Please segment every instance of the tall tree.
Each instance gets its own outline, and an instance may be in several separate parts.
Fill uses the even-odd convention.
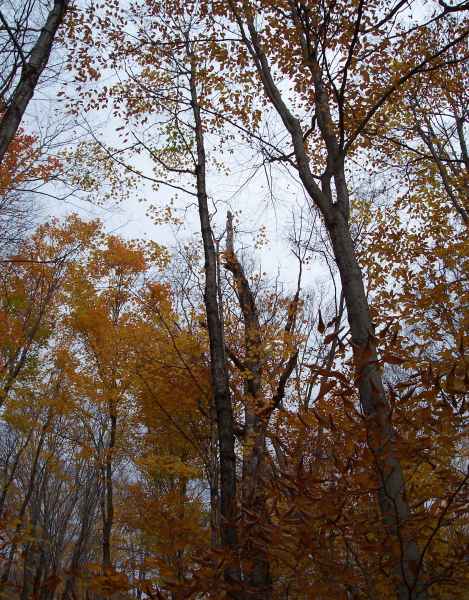
[[[277,113],[291,141],[291,151],[276,156],[277,161],[294,157],[294,164],[306,192],[322,215],[338,267],[348,315],[355,366],[355,378],[363,411],[368,418],[369,438],[379,482],[379,500],[384,526],[400,545],[400,556],[396,558],[397,596],[402,600],[427,598],[422,572],[414,566],[420,565],[420,552],[408,526],[411,515],[405,489],[405,481],[396,446],[396,433],[391,421],[391,411],[378,366],[378,357],[374,328],[364,287],[364,276],[357,260],[350,228],[350,195],[345,161],[357,152],[362,134],[370,124],[384,121],[387,104],[394,100],[412,77],[427,70],[442,69],[454,59],[450,49],[463,54],[463,42],[467,35],[466,27],[454,25],[452,39],[443,41],[435,48],[427,43],[418,45],[414,55],[409,57],[403,51],[417,34],[427,40],[430,29],[428,22],[400,26],[398,36],[393,40],[390,31],[405,3],[396,3],[390,8],[374,3],[359,2],[357,7],[342,3],[289,2],[233,2],[229,3],[232,21],[237,27],[242,45],[233,58],[234,77],[239,76],[238,66],[249,62],[255,88],[260,84],[266,97]],[[278,74],[288,77],[292,82],[298,105],[312,117],[312,126],[307,129],[295,113],[279,83]],[[210,8],[224,17],[227,10],[215,1]],[[385,62],[388,51],[398,57],[387,70]],[[449,10],[444,7],[434,19],[447,19]],[[325,164],[322,173],[311,164],[314,158],[317,165]],[[221,19],[220,32],[226,29]],[[368,90],[365,97],[360,88]]]

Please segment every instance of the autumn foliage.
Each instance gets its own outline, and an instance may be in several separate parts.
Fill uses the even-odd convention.
[[[182,599],[283,600],[466,600],[468,596],[468,498],[469,287],[467,105],[467,3],[301,0],[162,1],[70,3],[56,1],[48,16],[54,23],[34,80],[27,73],[42,39],[20,50],[20,39],[2,15],[6,46],[24,70],[11,76],[21,101],[21,85],[35,88],[48,64],[51,45],[61,43],[69,82],[57,92],[69,115],[110,113],[111,143],[97,136],[51,153],[19,118],[13,133],[0,123],[5,150],[0,166],[0,479],[0,597],[25,600]],[[132,239],[78,213],[43,220],[11,237],[7,225],[38,181],[52,195],[67,180],[104,206],[117,192],[131,208],[134,194],[150,200],[155,227],[148,239]],[[294,274],[285,284],[256,267],[259,249],[272,242],[264,231],[246,234],[242,215],[225,209],[224,188],[238,185],[237,198],[259,198],[261,176],[273,202],[295,205],[290,236]],[[161,225],[181,226],[185,220],[201,233],[171,249],[158,242]],[[239,187],[240,164],[248,176]]]

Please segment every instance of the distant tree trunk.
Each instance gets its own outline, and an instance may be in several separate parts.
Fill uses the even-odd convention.
[[[34,571],[36,560],[35,543],[34,541],[25,545],[22,553],[23,565],[23,579],[20,597],[20,600],[27,600],[30,596],[32,590],[33,576],[33,569]],[[32,530],[32,535],[36,534],[34,528]]]
[[[63,20],[68,4],[68,0],[55,0],[54,5],[49,13],[45,24],[33,48],[28,62],[23,65],[21,76],[0,122],[0,164],[2,163],[9,146],[17,132],[26,109],[33,95],[40,77],[46,67],[57,31]]]
[[[34,582],[40,583],[43,552],[39,540],[35,539],[38,533],[38,526],[40,506],[39,494],[35,494],[31,514],[31,520],[29,525],[31,530],[30,533],[32,540],[25,545],[22,555],[23,563],[23,581],[20,600],[28,600],[33,590]],[[39,572],[39,579],[36,577]]]
[[[438,136],[434,130],[429,116],[424,114],[420,116],[417,112],[417,102],[411,105],[412,113],[414,120],[414,127],[417,134],[428,149],[439,174],[444,189],[449,200],[460,217],[464,225],[469,228],[469,157],[464,130],[464,119],[458,115],[456,109],[452,108],[454,124],[450,122],[449,126],[453,125],[457,132],[460,152],[449,156],[438,140]]]
[[[93,526],[100,493],[102,493],[99,489],[100,484],[98,475],[92,477],[88,477],[83,491],[82,504],[80,515],[81,518],[79,536],[74,546],[72,556],[67,570],[67,576],[62,596],[62,600],[72,600],[76,598],[75,589],[77,576],[79,576],[80,567],[86,555],[86,551],[88,543]]]
[[[2,490],[0,494],[0,520],[3,515],[5,505],[8,493],[12,483],[16,475],[17,470],[20,460],[30,441],[34,432],[31,428],[24,442],[17,452],[9,473],[7,476],[7,472],[8,462],[5,466],[5,470],[4,483]]]
[[[113,489],[112,473],[113,457],[116,441],[117,415],[116,415],[114,403],[111,401],[109,418],[110,422],[110,434],[105,461],[103,493],[105,494],[105,498],[103,514],[103,529],[102,552],[102,562],[103,572],[108,572],[112,568],[111,545],[111,539],[114,516]]]
[[[24,498],[17,516],[17,523],[12,543],[6,564],[0,580],[0,591],[2,591],[8,582],[15,555],[18,545],[18,537],[23,526],[25,515],[35,488],[39,463],[48,428],[49,428],[52,417],[52,411],[49,411],[47,419],[41,430],[32,465],[28,484]]]

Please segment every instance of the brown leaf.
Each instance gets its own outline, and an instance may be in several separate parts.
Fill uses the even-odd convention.
[[[399,365],[403,364],[406,360],[406,358],[386,352],[385,352],[382,357],[382,361],[385,363]]]
[[[319,308],[318,319],[318,323],[317,328],[319,332],[319,333],[323,334],[324,333],[326,328],[322,318],[321,310]]]
[[[321,384],[320,389],[318,395],[316,399],[316,402],[323,397],[330,391],[335,387],[335,381],[331,380],[329,381],[325,381],[325,382]]]
[[[342,332],[344,328],[343,327],[336,331],[335,331],[329,334],[325,337],[324,342],[326,345],[330,343]]]
[[[312,365],[305,365],[318,374],[330,378],[335,378],[339,380],[343,383],[348,386],[350,382],[345,375],[338,371],[331,370],[322,368]]]

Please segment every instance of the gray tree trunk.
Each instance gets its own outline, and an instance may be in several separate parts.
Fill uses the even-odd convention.
[[[46,67],[57,31],[63,20],[68,4],[68,0],[55,0],[54,5],[49,13],[45,24],[33,48],[28,62],[23,66],[20,78],[0,122],[0,164],[2,163],[9,146],[17,132],[26,109],[33,95],[40,77]]]

